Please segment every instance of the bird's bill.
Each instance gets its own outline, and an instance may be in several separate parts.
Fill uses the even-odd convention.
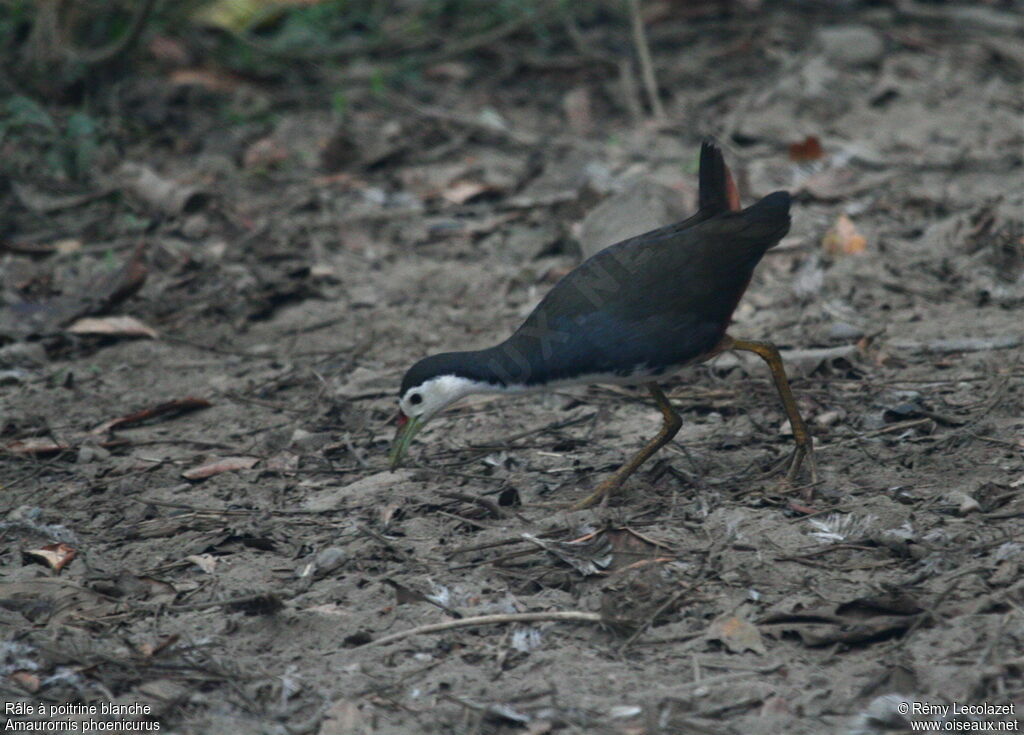
[[[399,412],[398,421],[398,427],[394,437],[389,455],[390,469],[395,470],[400,464],[408,449],[412,439],[424,423],[419,416],[409,417]]]

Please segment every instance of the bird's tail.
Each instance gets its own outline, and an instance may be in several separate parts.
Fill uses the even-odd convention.
[[[742,211],[741,216],[746,226],[747,235],[763,242],[765,251],[775,246],[789,231],[791,219],[790,215],[791,195],[786,191],[776,191],[764,197],[754,204]]]
[[[702,143],[700,158],[699,181],[699,211],[705,218],[729,211],[739,211],[741,207],[738,189],[726,164],[721,150],[713,138],[707,137]]]

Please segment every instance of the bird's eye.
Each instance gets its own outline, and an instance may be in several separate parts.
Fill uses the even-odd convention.
[[[419,405],[423,399],[421,395],[415,393],[410,395],[409,400],[412,405]]]

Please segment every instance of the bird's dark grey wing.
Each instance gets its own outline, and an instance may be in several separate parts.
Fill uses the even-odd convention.
[[[687,363],[712,350],[720,340],[760,258],[789,230],[789,196],[781,191],[740,212],[723,214],[674,233],[641,240],[634,239],[606,248],[573,270],[552,289],[514,335],[497,348],[512,356],[526,383],[568,379],[580,373],[582,365],[590,372],[625,373],[641,366],[657,369]]]

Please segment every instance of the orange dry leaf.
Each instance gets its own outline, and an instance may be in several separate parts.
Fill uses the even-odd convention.
[[[74,559],[77,553],[74,548],[65,543],[54,543],[32,550],[24,550],[22,553],[32,559],[40,561],[48,566],[52,569],[57,572],[61,571],[64,567]]]
[[[847,255],[863,253],[866,249],[867,241],[857,230],[849,217],[844,213],[839,216],[834,224],[825,235],[822,241],[823,248],[829,255]]]
[[[767,652],[762,639],[760,631],[750,622],[736,616],[719,618],[711,624],[706,634],[707,639],[720,641],[732,653],[742,653],[747,650],[763,655]]]
[[[825,154],[819,139],[815,136],[808,136],[801,142],[793,143],[789,145],[789,159],[795,162],[800,163],[819,160],[823,158]]]

